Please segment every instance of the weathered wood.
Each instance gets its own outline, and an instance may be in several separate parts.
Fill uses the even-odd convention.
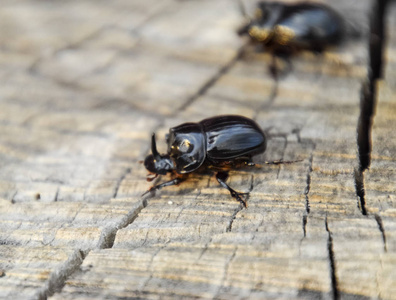
[[[358,167],[356,131],[360,110],[360,90],[367,73],[367,33],[322,56],[305,53],[292,58],[292,71],[280,80],[274,96],[275,83],[267,71],[271,56],[256,52],[234,33],[242,20],[236,3],[228,1],[139,1],[38,3],[26,0],[21,2],[5,1],[0,12],[1,47],[0,64],[0,226],[0,298],[90,299],[139,297],[144,298],[321,298],[330,299],[350,297],[396,299],[395,249],[394,132],[394,66],[395,36],[391,29],[388,43],[386,77],[379,85],[378,105],[374,121],[372,164],[365,177],[367,217],[360,212],[355,185],[355,171]],[[159,150],[165,151],[164,135],[170,127],[189,121],[197,121],[216,114],[241,114],[255,119],[269,136],[267,153],[254,158],[258,164],[268,160],[303,160],[293,164],[231,171],[228,183],[237,190],[250,192],[247,209],[243,209],[213,178],[197,176],[177,187],[170,187],[142,199],[141,195],[151,185],[145,181],[146,172],[140,162],[148,152],[150,134],[156,131]],[[331,5],[343,13],[363,33],[367,32],[370,1],[332,1]],[[254,6],[254,1],[245,1],[249,12]],[[394,21],[390,12],[387,22],[394,29]]]

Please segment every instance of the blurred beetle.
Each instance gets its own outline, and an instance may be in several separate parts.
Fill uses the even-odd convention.
[[[276,52],[290,51],[304,49],[320,52],[324,50],[326,47],[339,44],[344,37],[345,27],[343,18],[335,11],[326,5],[318,3],[299,3],[289,4],[278,2],[259,2],[256,10],[255,17],[245,26],[239,30],[238,34],[248,34],[253,41],[263,44]]]
[[[279,2],[259,2],[256,11],[254,19],[249,18],[249,22],[238,31],[239,36],[248,34],[252,41],[263,46],[273,54],[272,64],[268,68],[276,80],[279,72],[276,62],[276,57],[280,58],[287,63],[286,68],[282,73],[286,73],[291,68],[290,57],[293,53],[302,50],[308,50],[316,53],[320,53],[328,47],[339,45],[344,39],[346,26],[343,18],[335,11],[331,8],[323,4],[317,3],[309,3],[302,2],[290,4]],[[241,2],[240,1],[242,13],[246,16]]]

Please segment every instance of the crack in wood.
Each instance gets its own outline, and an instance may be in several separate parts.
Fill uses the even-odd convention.
[[[313,158],[315,147],[315,145],[312,150],[309,162],[308,170],[306,178],[306,186],[304,191],[305,199],[305,210],[308,215],[310,212],[309,194],[310,190],[311,180],[311,174],[313,170],[313,166],[312,168],[313,162]]]
[[[37,299],[44,300],[56,293],[61,291],[66,282],[67,278],[71,276],[82,264],[85,258],[91,250],[85,250],[77,249],[64,264],[53,272],[52,273],[42,289],[39,290],[36,296]],[[101,249],[112,248],[115,240],[116,234],[119,230],[126,227],[135,221],[142,209],[147,206],[147,201],[145,198],[137,208],[133,208],[119,223],[119,224],[112,228],[107,228],[103,229],[96,248]],[[78,212],[74,215],[74,219],[77,216]],[[82,209],[82,206],[79,211]]]
[[[355,185],[356,193],[358,198],[358,202],[357,205],[363,215],[367,215],[366,202],[365,198],[364,179],[364,172],[358,169],[355,169],[354,174]]]
[[[152,266],[154,259],[158,254],[161,251],[168,245],[170,241],[167,241],[163,246],[159,247],[155,253],[152,256],[149,263],[148,268],[149,270],[150,268],[150,275],[147,279],[142,285],[142,288],[139,290],[143,291],[154,276],[154,272]]]
[[[228,225],[226,228],[226,232],[231,232],[232,230],[232,226],[237,214],[244,209],[244,208],[241,202],[240,205],[237,207],[232,215]],[[249,197],[249,194],[252,190],[253,188],[254,176],[252,173],[251,178],[251,183],[248,192],[246,200],[247,201]]]
[[[73,253],[68,259],[67,261],[57,268],[52,272],[42,288],[38,290],[34,298],[41,300],[45,300],[49,297],[53,295],[57,292],[60,292],[64,286],[68,277],[76,271],[77,271],[82,264],[85,258],[88,254],[89,250],[85,251],[78,249],[73,252]]]
[[[378,214],[374,214],[374,217],[378,225],[378,227],[382,235],[383,244],[384,248],[384,252],[387,252],[386,238],[385,229],[383,224],[382,219]]]
[[[210,243],[212,242],[213,238],[212,236],[207,243],[205,245],[200,254],[196,260],[195,262],[201,261],[200,260],[204,254],[205,254],[208,249]]]
[[[236,216],[243,208],[242,204],[240,204],[235,210],[231,217],[231,218],[227,227],[226,228],[226,232],[230,232],[232,231],[232,227],[233,223],[236,218]]]
[[[230,265],[236,254],[238,247],[235,247],[235,248],[232,254],[229,259],[226,263],[224,267],[223,278],[222,276],[221,282],[217,291],[214,297],[214,299],[218,299],[222,288],[224,287],[224,284],[226,280],[228,273]]]
[[[306,237],[307,229],[306,231],[306,226],[308,222],[308,216],[310,212],[310,207],[309,194],[311,187],[311,175],[313,171],[313,162],[314,152],[316,148],[316,144],[313,141],[309,140],[310,144],[312,144],[312,149],[311,154],[309,160],[309,164],[306,179],[306,186],[304,190],[305,200],[305,211],[303,215],[302,222],[303,233],[304,237]]]
[[[360,103],[360,115],[358,120],[357,131],[358,161],[359,166],[355,173],[355,181],[356,193],[360,200],[360,209],[363,215],[367,215],[367,211],[365,205],[364,178],[364,171],[370,167],[371,161],[372,144],[371,137],[371,133],[376,105],[377,87],[377,82],[382,76],[384,64],[383,63],[385,36],[385,24],[384,17],[388,0],[375,0],[372,5],[372,12],[370,18],[369,60],[368,63],[368,72],[367,79],[362,83]]]
[[[337,282],[336,269],[335,256],[333,246],[333,241],[332,234],[329,228],[328,224],[327,215],[325,218],[325,228],[328,233],[327,248],[328,252],[328,256],[330,273],[331,285],[331,289],[332,299],[335,300],[339,299],[338,283]]]
[[[207,81],[199,88],[197,92],[188,98],[186,102],[182,104],[180,108],[177,111],[177,113],[183,111],[189,106],[197,99],[201,96],[205,94],[219,79],[231,69],[242,56],[245,48],[245,46],[243,46],[239,48],[237,53],[234,58],[220,68],[218,72]]]
[[[98,243],[97,248],[101,249],[105,249],[112,248],[114,244],[115,238],[117,233],[120,229],[124,228],[133,223],[140,213],[147,205],[147,200],[145,199],[137,206],[139,207],[134,207],[119,223],[119,224],[114,227],[113,226],[106,228],[103,229]]]
[[[283,137],[285,141],[282,149],[281,160],[282,162],[284,159],[285,153],[288,145],[288,141],[287,136],[285,133],[283,136],[282,134],[282,139]],[[277,177],[275,178],[279,179],[280,172],[281,170],[282,164],[279,164],[277,172]]]
[[[60,187],[58,187],[55,194],[54,199],[53,201],[56,202],[58,201],[59,191],[60,191]]]
[[[18,190],[16,190],[10,198],[10,200],[11,204],[15,204],[16,203],[15,198],[16,194],[17,196]]]
[[[113,198],[116,198],[121,184],[122,182],[125,178],[131,171],[131,168],[127,168],[119,179],[117,180],[114,192],[113,194]]]
[[[308,221],[308,214],[310,214],[305,211],[302,218],[302,224],[303,234],[303,238],[305,238],[307,234],[307,230],[306,228]]]

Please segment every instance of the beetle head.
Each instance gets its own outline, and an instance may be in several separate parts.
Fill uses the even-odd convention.
[[[255,16],[250,23],[247,31],[251,38],[257,41],[266,43],[270,41],[274,34],[274,28],[279,20],[284,9],[284,4],[273,2],[259,2],[255,14]]]
[[[152,173],[163,175],[175,169],[174,163],[170,156],[166,154],[167,155],[160,155],[157,150],[156,147],[155,135],[153,132],[152,138],[152,142],[151,146],[152,154],[148,155],[145,160],[144,164],[147,170]]]

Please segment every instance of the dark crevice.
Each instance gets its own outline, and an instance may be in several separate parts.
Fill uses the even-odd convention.
[[[230,219],[228,226],[226,228],[226,232],[230,232],[232,231],[232,227],[233,223],[236,218],[237,214],[244,209],[244,207],[241,203],[235,210]],[[252,175],[251,178],[251,182],[250,187],[248,191],[248,195],[246,201],[248,200],[249,194],[252,190],[253,189],[254,175]]]
[[[226,263],[224,267],[224,271],[222,279],[218,289],[214,298],[214,299],[218,299],[222,289],[224,286],[225,281],[226,281],[230,265],[234,258],[236,254],[238,247],[236,247],[233,252],[229,259]]]
[[[385,230],[383,224],[382,219],[379,215],[375,214],[374,216],[376,221],[378,225],[378,227],[382,235],[384,250],[384,252],[387,252],[386,237]]]
[[[357,137],[358,150],[359,162],[359,172],[361,173],[368,169],[370,165],[371,161],[371,152],[372,148],[371,137],[372,120],[375,104],[375,98],[376,90],[375,83],[369,80],[364,82],[361,90],[360,115],[358,120]]]
[[[379,79],[383,77],[383,70],[384,65],[383,60],[384,56],[385,34],[385,13],[388,0],[374,0],[373,7],[373,13],[371,14],[370,23],[369,57],[370,69],[372,80]]]
[[[139,206],[132,209],[120,222],[116,227],[112,227],[103,229],[101,236],[99,240],[97,248],[102,249],[106,249],[111,248],[113,247],[116,235],[119,230],[126,227],[134,222],[134,221],[138,216],[141,211],[147,206],[147,201],[145,198],[139,205]]]
[[[58,268],[57,268],[50,274],[49,278],[41,289],[39,290],[34,298],[41,300],[45,300],[49,297],[53,295],[57,292],[60,292],[64,286],[68,277],[77,270],[78,270],[87,255],[90,251],[75,250],[73,254],[72,254],[67,261]]]
[[[44,287],[37,292],[37,299],[44,300],[56,293],[61,291],[66,283],[67,278],[79,269],[90,250],[84,250],[78,249],[72,254],[66,262],[52,272]],[[137,217],[143,208],[147,207],[147,200],[143,200],[138,207],[132,209],[121,221],[116,227],[103,229],[100,239],[96,248],[101,249],[111,248],[113,246],[117,231],[131,224]]]
[[[55,194],[54,198],[54,202],[57,202],[58,200],[59,192],[60,188],[58,187]]]
[[[242,56],[244,51],[244,47],[241,47],[238,51],[235,57],[225,65],[211,78],[193,95],[187,99],[187,100],[180,108],[177,112],[183,111],[184,110],[189,106],[197,99],[201,96],[205,94],[208,90],[210,88],[226,73],[229,71]]]
[[[125,178],[131,171],[131,168],[127,168],[120,178],[117,180],[115,189],[113,194],[113,198],[116,198],[121,184],[122,182]]]
[[[385,15],[387,0],[373,0],[372,7],[372,12],[370,16],[370,30],[368,62],[368,71],[367,78],[362,84],[360,99],[360,114],[357,127],[358,163],[358,167],[355,171],[355,181],[356,193],[360,200],[359,206],[363,215],[367,215],[367,211],[365,205],[364,180],[364,171],[370,167],[371,161],[372,144],[371,137],[371,132],[375,113],[377,90],[377,80],[383,77],[383,62],[385,38]]]
[[[360,172],[362,171],[356,169],[354,174],[355,184],[356,193],[358,197],[358,201],[357,205],[363,215],[367,215],[367,212],[365,202],[365,198],[364,179],[364,172]]]
[[[329,263],[330,273],[331,285],[331,289],[332,299],[335,300],[339,299],[339,294],[337,281],[336,272],[335,256],[333,248],[333,240],[331,230],[330,232],[326,215],[325,222],[325,227],[328,234],[327,246]]]
[[[226,229],[226,232],[231,232],[232,230],[232,226],[237,214],[243,209],[243,208],[242,204],[237,207],[232,215],[228,225]]]
[[[199,256],[196,260],[196,262],[199,262],[204,254],[205,254],[208,249],[209,246],[212,241],[213,238],[211,237],[209,241],[206,243]]]
[[[309,164],[306,179],[306,186],[304,191],[305,199],[305,211],[303,215],[302,224],[303,232],[305,238],[306,236],[306,226],[308,222],[308,216],[310,212],[310,207],[309,194],[311,186],[311,176],[313,169],[313,163],[314,151],[316,147],[315,143],[311,141],[310,142],[312,145],[312,151],[309,160]],[[300,142],[301,144],[301,139]]]
[[[297,141],[300,145],[302,141],[301,136],[301,128],[296,128],[292,130],[292,134],[295,134],[297,139]]]
[[[148,263],[149,267],[147,268],[149,268],[151,272],[149,277],[147,279],[142,285],[142,288],[139,290],[144,290],[148,284],[152,279],[154,276],[154,272],[153,267],[152,265],[155,258],[159,253],[161,251],[165,248],[166,248],[169,243],[169,241],[166,241],[163,246],[159,247],[153,255],[151,256],[149,264]]]
[[[313,162],[313,158],[315,147],[312,150],[312,152],[309,161],[309,165],[307,174],[306,179],[306,186],[304,191],[305,199],[305,210],[308,215],[310,212],[309,194],[310,190],[311,182],[311,174],[313,170],[313,166],[312,168]]]
[[[281,151],[282,151],[281,157],[281,161],[285,161],[284,160],[285,153],[288,145],[288,141],[286,133],[285,135],[281,136],[283,137],[285,141],[283,147]],[[281,170],[281,165],[283,164],[279,164],[278,170],[277,173],[277,177],[275,178],[279,179],[279,177]]]
[[[304,237],[306,237],[306,226],[308,222],[308,215],[306,214],[304,214],[302,220],[302,225]]]
[[[12,195],[10,200],[11,204],[15,204],[16,203],[15,198],[18,192],[19,191],[15,191],[13,195]]]

